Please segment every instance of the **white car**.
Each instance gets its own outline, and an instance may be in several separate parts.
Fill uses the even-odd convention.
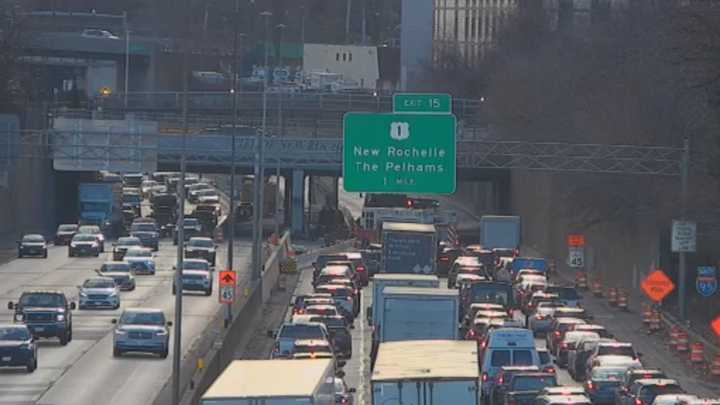
[[[78,286],[79,292],[79,309],[98,308],[105,308],[118,309],[120,305],[119,289],[114,279],[109,277],[98,277],[85,280],[83,284]]]
[[[156,268],[152,250],[148,248],[140,247],[130,247],[127,251],[123,259],[130,264],[131,269],[136,275],[145,274],[154,275],[156,271]]]
[[[81,36],[87,38],[105,39],[109,39],[116,40],[121,38],[113,34],[109,31],[100,29],[83,29]]]
[[[690,403],[699,399],[697,396],[689,394],[665,394],[656,396],[651,405],[679,405],[687,403]]]

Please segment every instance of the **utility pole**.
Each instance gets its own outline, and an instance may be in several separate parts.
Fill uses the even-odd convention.
[[[182,350],[181,349],[182,315],[182,277],[184,246],[184,222],[185,200],[186,155],[188,128],[188,79],[189,71],[188,38],[186,34],[183,52],[182,75],[183,86],[182,117],[183,130],[182,135],[182,146],[180,166],[181,175],[177,185],[177,190],[179,202],[178,207],[178,218],[176,232],[177,242],[177,262],[174,277],[175,293],[175,305],[174,328],[172,383],[172,404],[180,404],[180,379]],[[185,13],[185,21],[186,33],[190,32],[190,16]]]
[[[349,44],[350,42],[350,22],[351,16],[352,0],[346,0],[346,4],[345,27],[345,44]]]
[[[127,110],[128,106],[129,77],[130,63],[130,59],[129,55],[130,51],[130,36],[127,19],[127,11],[123,11],[123,23],[125,34],[125,58],[124,81],[124,91],[123,104],[125,109]]]
[[[689,153],[689,139],[685,138],[683,142],[683,151],[681,161],[681,220],[685,221],[687,217],[688,185]],[[679,273],[678,277],[679,287],[679,311],[680,319],[684,321],[687,317],[686,300],[686,252],[682,251],[679,254]]]
[[[227,271],[233,271],[234,252],[235,214],[236,203],[235,196],[236,149],[237,122],[238,120],[237,101],[238,94],[237,83],[238,71],[237,55],[238,39],[239,35],[238,30],[239,0],[235,0],[235,8],[233,18],[233,30],[234,34],[233,39],[232,82],[232,107],[233,111],[231,141],[230,189],[230,205],[226,223],[229,230],[228,235],[227,258]],[[226,303],[225,320],[224,324],[226,329],[230,325],[233,316],[231,303]]]
[[[301,20],[301,43],[304,47],[305,41],[305,25],[306,11],[305,0],[303,0],[303,4],[300,7],[302,11]]]
[[[261,131],[256,133],[255,175],[254,184],[255,200],[253,212],[254,233],[253,262],[253,280],[256,281],[261,278],[263,263],[263,206],[264,200],[263,196],[264,192],[264,138],[267,131],[267,90],[270,71],[269,67],[267,43],[268,42],[269,20],[272,13],[268,11],[264,11],[259,14],[265,19],[264,52],[265,73],[263,78],[262,111],[262,118]]]
[[[276,158],[276,167],[275,176],[276,180],[275,199],[275,235],[280,236],[280,171],[279,162]],[[283,101],[282,96],[282,92],[279,92],[278,115],[278,131],[277,135],[278,137],[282,135]],[[282,67],[282,45],[284,37],[284,30],[287,26],[284,24],[279,24],[275,27],[280,30],[280,48],[278,66]]]

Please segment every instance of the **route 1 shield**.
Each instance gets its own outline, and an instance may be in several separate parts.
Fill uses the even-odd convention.
[[[718,288],[718,284],[717,273],[716,268],[711,266],[702,266],[697,268],[696,288],[699,294],[704,297],[708,297],[712,296],[716,292]]]

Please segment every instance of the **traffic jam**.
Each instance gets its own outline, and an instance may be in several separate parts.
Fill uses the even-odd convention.
[[[67,257],[79,259],[74,263],[87,268],[87,278],[78,286],[76,294],[69,294],[59,289],[33,289],[23,291],[15,301],[7,302],[7,308],[12,311],[12,324],[0,324],[0,366],[25,368],[28,373],[33,373],[42,361],[42,350],[37,349],[39,339],[56,339],[63,347],[73,340],[73,312],[112,310],[113,357],[144,353],[166,358],[169,353],[171,325],[162,309],[123,306],[123,296],[135,290],[139,277],[153,277],[158,271],[172,269],[157,269],[155,258],[163,239],[171,236],[177,244],[177,190],[180,173],[158,172],[150,175],[101,172],[95,182],[81,183],[78,188],[78,223],[59,225],[52,239],[40,234],[27,234],[17,241],[17,259],[48,258],[48,245],[67,246]],[[183,222],[185,243],[181,292],[194,291],[209,297],[212,293],[216,246],[211,236],[221,210],[217,191],[212,184],[200,180],[197,175],[186,175],[185,188],[194,203],[192,215],[188,215]],[[210,206],[213,218],[204,214]],[[179,293],[173,283],[171,294]],[[88,257],[105,259],[86,261]]]
[[[204,393],[200,404],[236,404],[240,399],[263,397],[267,404],[281,404],[284,397],[315,404],[387,404],[580,405],[589,404],[636,405],[720,405],[720,391],[713,399],[692,394],[663,370],[644,364],[643,355],[632,343],[618,339],[583,306],[583,292],[589,288],[585,279],[579,284],[558,282],[548,259],[520,256],[519,244],[490,247],[492,239],[508,240],[507,235],[494,239],[493,228],[504,232],[516,225],[517,235],[510,240],[519,241],[519,217],[488,216],[481,219],[483,229],[479,244],[461,245],[451,232],[438,232],[439,225],[383,222],[377,240],[356,241],[356,247],[347,251],[318,254],[308,271],[308,287],[298,287],[292,299],[288,316],[278,328],[267,333],[274,341],[269,360],[235,360]],[[267,372],[288,382],[284,387],[271,386],[255,377]],[[370,331],[370,350],[366,351],[355,336],[362,329]],[[308,372],[302,380],[286,371],[300,368]],[[367,363],[369,377],[345,378],[360,373]],[[254,384],[236,384],[242,377],[252,380]]]

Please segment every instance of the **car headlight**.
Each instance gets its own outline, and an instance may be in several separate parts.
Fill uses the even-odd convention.
[[[14,320],[18,322],[22,322],[24,319],[24,315],[21,313],[16,313],[14,316]]]
[[[100,234],[99,234],[97,238],[98,238],[98,240],[102,242],[103,240],[104,242],[104,235]]]
[[[24,343],[19,346],[20,351],[21,350],[29,350],[30,348],[31,343]]]
[[[77,244],[73,242],[73,243],[70,244],[71,247],[76,248],[77,246]]]
[[[80,291],[79,295],[82,297],[87,297],[87,293],[83,291]]]
[[[91,247],[96,248],[100,245],[96,242],[93,242],[91,245]]]
[[[169,333],[165,330],[158,330],[157,332],[156,330],[156,335],[159,336],[164,336],[168,334]]]
[[[110,297],[114,297],[118,295],[117,291],[114,291],[110,293],[109,296]]]
[[[57,321],[64,321],[65,319],[65,315],[63,314],[57,314]]]
[[[116,335],[125,335],[128,333],[125,331],[120,329],[116,329],[115,332]]]

